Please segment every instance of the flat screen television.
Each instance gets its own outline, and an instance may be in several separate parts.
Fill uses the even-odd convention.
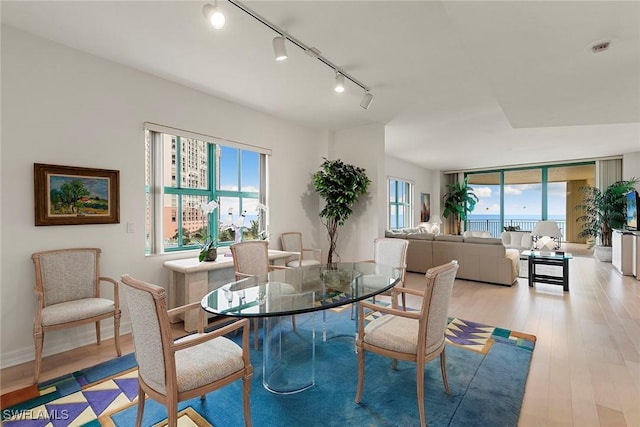
[[[626,223],[626,228],[632,230],[638,230],[638,208],[640,197],[638,191],[633,190],[627,193],[627,197],[626,210],[627,214]]]

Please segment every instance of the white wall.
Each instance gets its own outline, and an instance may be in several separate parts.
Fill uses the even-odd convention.
[[[374,124],[337,131],[332,134],[329,144],[329,159],[340,159],[346,163],[363,168],[371,181],[367,195],[360,198],[353,211],[352,215],[338,232],[337,251],[341,261],[357,261],[373,258],[373,239],[382,235],[386,220],[384,206],[386,188],[384,173],[384,125]]]
[[[310,179],[328,150],[327,135],[202,93],[3,26],[2,31],[2,70],[1,245],[0,306],[2,367],[33,359],[32,325],[34,314],[34,273],[30,254],[36,251],[67,247],[96,246],[103,249],[101,274],[117,278],[124,273],[165,286],[169,276],[161,265],[169,256],[144,257],[144,144],[143,122],[147,121],[260,146],[271,148],[270,212],[273,247],[279,247],[278,235],[283,231],[301,230],[308,245],[318,244],[318,198],[310,190]],[[44,163],[120,170],[120,224],[34,227],[33,163]],[[45,338],[45,356],[94,341],[93,326],[49,332]],[[136,222],[137,233],[126,234],[126,222]],[[103,323],[104,337],[112,336],[108,321]],[[123,320],[125,332],[128,325],[126,316]]]
[[[441,217],[440,206],[440,182],[441,176],[439,171],[434,171],[425,169],[391,156],[386,156],[385,165],[385,178],[392,177],[414,182],[413,206],[415,207],[413,214],[413,222],[416,227],[420,222],[421,193],[425,193],[430,194],[431,216],[438,215]],[[386,209],[385,211],[385,222],[386,220]]]
[[[623,180],[629,180],[633,178],[640,179],[640,151],[637,152],[629,153],[623,155],[622,165],[623,175]],[[640,183],[636,185],[636,189],[640,191]]]

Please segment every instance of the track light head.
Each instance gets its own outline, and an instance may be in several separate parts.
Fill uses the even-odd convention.
[[[282,36],[276,36],[273,40],[273,46],[275,58],[278,61],[282,61],[287,59],[288,57],[286,49],[286,37]]]
[[[221,10],[217,6],[217,0],[213,5],[209,4],[205,4],[203,8],[203,14],[214,28],[218,30],[223,28],[225,24],[226,20],[224,15]]]
[[[371,104],[373,99],[373,95],[367,90],[364,95],[362,100],[360,104],[361,108],[366,109],[364,110],[368,109]]]
[[[340,93],[344,92],[345,88],[345,76],[339,72],[336,72],[335,83],[335,85],[334,90],[339,93]]]

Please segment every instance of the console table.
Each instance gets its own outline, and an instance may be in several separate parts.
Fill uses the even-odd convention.
[[[562,285],[564,291],[569,291],[569,261],[572,257],[571,253],[557,252],[531,251],[523,251],[522,255],[528,257],[528,276],[529,286],[533,288],[534,282]],[[535,268],[539,265],[560,267],[562,272],[560,276],[545,274],[538,274]]]
[[[170,271],[168,297],[168,307],[173,308],[180,305],[198,302],[211,290],[216,289],[225,284],[236,280],[233,267],[233,258],[220,253],[216,260],[211,262],[199,262],[198,258],[192,258],[166,261],[162,264]],[[285,265],[288,258],[296,253],[276,250],[269,250],[269,258],[274,265]],[[184,315],[184,325],[185,331],[190,332],[197,330],[198,324],[198,314],[196,310],[191,310]]]

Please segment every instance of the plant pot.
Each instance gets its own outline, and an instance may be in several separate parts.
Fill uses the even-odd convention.
[[[597,260],[601,262],[612,262],[612,247],[604,246],[595,246],[594,253],[594,255]]]
[[[217,257],[217,248],[213,247],[213,248],[208,249],[206,255],[204,259],[204,261],[209,262],[215,261]]]

